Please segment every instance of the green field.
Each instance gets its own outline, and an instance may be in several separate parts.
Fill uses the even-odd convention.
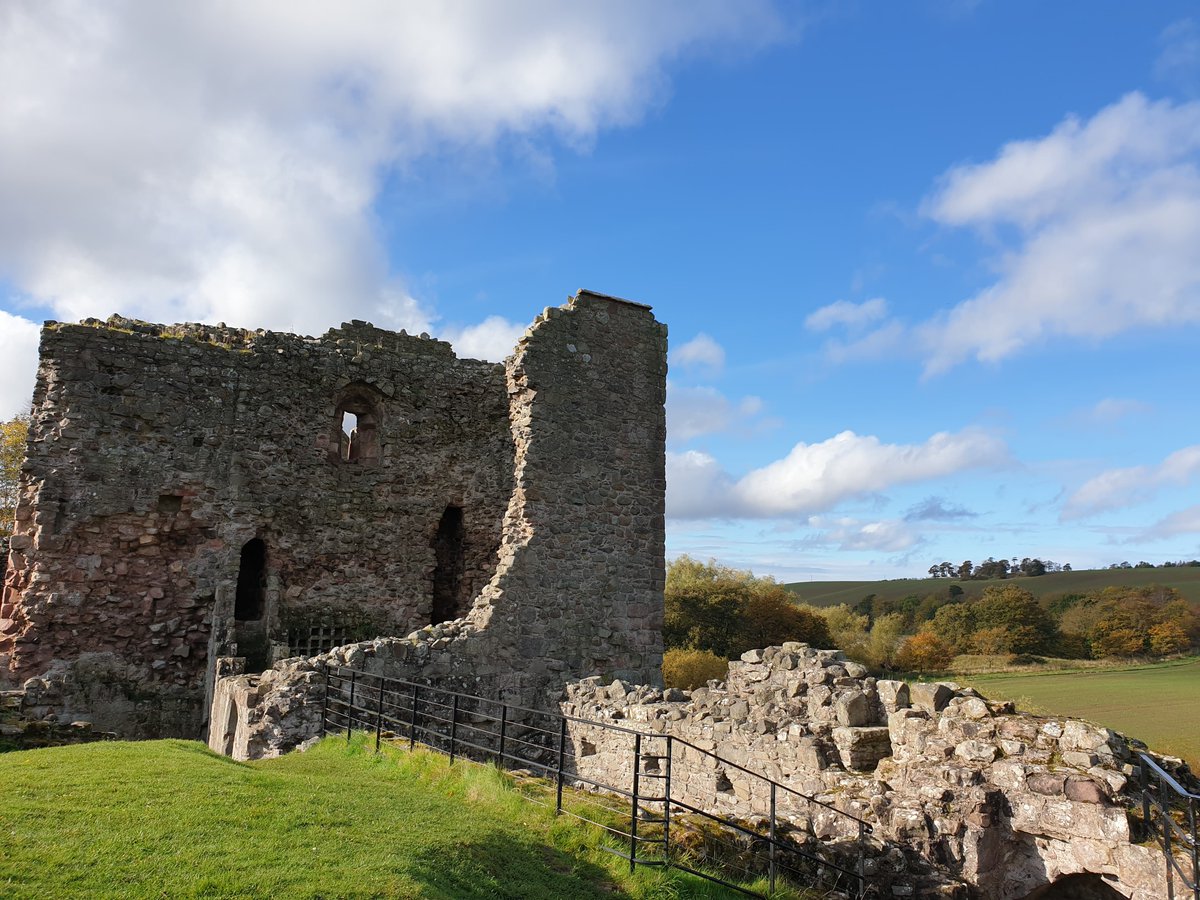
[[[1184,661],[1137,667],[1045,674],[962,675],[955,679],[973,686],[990,699],[1012,699],[1025,711],[1084,718],[1143,740],[1155,751],[1184,758],[1200,772],[1200,657]]]
[[[1085,593],[1111,586],[1143,586],[1154,584],[1174,588],[1192,603],[1200,603],[1200,567],[1173,567],[1152,569],[1088,570],[1046,574],[1040,577],[960,581],[956,579],[933,578],[874,581],[821,581],[788,583],[784,586],[798,595],[802,602],[821,607],[855,603],[868,594],[874,594],[882,599],[899,600],[909,595],[924,596],[931,593],[944,593],[950,585],[957,585],[969,594],[977,594],[990,585],[1017,584],[1037,597],[1067,593]]]
[[[480,900],[487,898],[632,898],[731,897],[733,893],[675,870],[640,868],[631,876],[626,862],[601,849],[604,832],[530,800],[494,767],[457,763],[431,753],[390,752],[377,756],[359,743],[330,739],[308,752],[247,764],[212,755],[202,744],[177,740],[105,743],[0,754],[0,782],[5,786],[0,811],[0,896],[57,898],[154,897],[320,898],[387,897]],[[586,804],[592,818],[605,815],[580,796],[569,803]]]

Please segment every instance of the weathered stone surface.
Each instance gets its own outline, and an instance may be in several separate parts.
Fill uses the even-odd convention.
[[[910,692],[911,702],[914,707],[930,712],[939,712],[945,708],[954,695],[954,691],[947,683],[915,683],[910,686]]]
[[[795,661],[768,648],[758,661],[732,664],[728,681],[691,693],[678,719],[666,720],[666,704],[638,700],[636,690],[615,705],[594,682],[569,686],[563,710],[584,719],[659,722],[664,730],[747,767],[778,777],[791,787],[838,808],[863,811],[881,845],[867,871],[888,871],[892,851],[899,853],[904,876],[882,883],[883,897],[898,888],[922,897],[953,895],[954,885],[982,900],[1018,900],[1062,877],[1092,872],[1136,900],[1156,900],[1164,895],[1161,858],[1132,845],[1126,808],[1137,803],[1132,794],[1121,794],[1127,776],[1101,763],[1084,774],[1059,761],[1078,746],[1110,746],[1110,758],[1120,757],[1126,739],[1084,723],[1003,712],[1001,706],[948,683],[924,688],[926,703],[942,709],[889,708],[881,692],[900,697],[899,685],[862,678],[856,688],[826,683],[830,667],[847,667],[831,655],[797,655]],[[698,806],[714,802],[735,815],[750,818],[766,814],[769,795],[733,771],[705,776],[687,771],[692,761],[677,759],[674,770],[681,798]],[[628,746],[591,733],[585,738],[597,751],[586,757],[586,775],[613,783],[628,764]],[[849,838],[845,823],[788,795],[780,804],[781,815],[815,834]],[[838,710],[858,707],[859,692],[882,720],[867,726],[840,725]],[[808,692],[826,692],[820,703],[796,701],[795,685],[813,685]]]
[[[565,307],[545,310],[504,365],[456,358],[449,345],[352,322],[317,339],[205,325],[159,326],[119,319],[45,327],[29,448],[3,600],[0,652],[17,681],[55,671],[58,712],[97,710],[96,723],[131,736],[198,734],[219,657],[248,657],[250,673],[290,656],[311,656],[378,635],[415,635],[381,656],[396,673],[454,679],[473,691],[507,692],[544,706],[569,679],[600,673],[642,683],[660,678],[663,557],[665,330],[643,306],[583,291]],[[89,653],[107,658],[105,678],[92,678],[79,662]],[[354,439],[343,433],[343,412],[358,415]],[[252,574],[240,593],[256,602],[239,605],[239,570]],[[212,721],[222,747],[227,723]]]

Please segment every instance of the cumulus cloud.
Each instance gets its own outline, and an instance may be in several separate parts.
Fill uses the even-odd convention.
[[[761,398],[748,396],[735,403],[715,388],[707,386],[681,386],[669,380],[667,386],[666,416],[668,441],[682,443],[699,436],[726,431],[738,423],[744,423],[763,409]]]
[[[971,357],[988,362],[1000,361],[1034,343],[1060,337],[1100,340],[1131,329],[1200,323],[1200,110],[1200,103],[1152,102],[1134,92],[1085,121],[1070,116],[1044,138],[1009,143],[992,161],[950,169],[924,207],[926,213],[942,225],[977,229],[995,240],[1010,233],[1016,236],[996,262],[1000,278],[979,293],[916,329],[926,354],[926,374],[940,373]]]
[[[698,333],[696,337],[671,351],[670,358],[671,365],[679,365],[689,369],[705,369],[711,372],[718,372],[724,367],[725,355],[724,348],[706,333]]]
[[[969,429],[956,433],[937,433],[921,444],[885,444],[874,436],[860,436],[849,430],[817,444],[798,443],[786,456],[736,479],[723,470],[713,457],[695,452],[680,454],[668,453],[667,514],[677,518],[767,518],[818,514],[847,500],[872,495],[897,485],[933,480],[971,469],[1000,467],[1010,460],[1005,443],[981,430]]]
[[[909,508],[904,518],[905,521],[951,521],[977,517],[978,514],[969,510],[963,506],[947,502],[943,497],[931,496]]]
[[[838,326],[856,329],[877,321],[887,316],[887,304],[885,298],[874,298],[857,304],[849,301],[840,300],[816,310],[806,317],[805,326],[808,330],[822,332]]]
[[[1128,467],[1108,470],[1087,481],[1069,496],[1065,502],[1060,517],[1063,521],[1081,518],[1112,510],[1134,506],[1147,501],[1165,487],[1186,485],[1200,475],[1200,445],[1193,445],[1174,452],[1157,465]]]
[[[514,323],[500,316],[490,316],[481,323],[465,327],[451,327],[442,330],[442,337],[453,345],[458,356],[468,358],[481,359],[497,362],[502,361],[514,351],[518,340],[527,328],[525,324]]]
[[[768,0],[732,5],[710,0],[653,3],[553,4],[538,0],[499,4],[480,0],[418,5],[367,0],[331,5],[277,1],[170,4],[68,0],[10,0],[0,16],[0,276],[63,319],[120,312],[158,320],[204,320],[317,332],[351,315],[414,331],[429,330],[437,315],[420,304],[397,278],[375,224],[374,209],[384,180],[402,184],[407,167],[430,153],[489,154],[506,141],[540,147],[554,141],[584,148],[600,129],[633,122],[667,95],[667,67],[675,60],[719,47],[755,47],[779,33]]]
[[[29,412],[37,359],[39,335],[39,325],[25,319],[0,310],[0,365],[4,366],[0,380],[0,420],[7,420],[15,415]]]
[[[835,517],[813,516],[807,523],[818,531],[801,543],[812,546],[836,545],[840,551],[898,552],[910,549],[920,543],[920,539],[904,522],[897,520],[885,520],[866,522],[850,517]]]

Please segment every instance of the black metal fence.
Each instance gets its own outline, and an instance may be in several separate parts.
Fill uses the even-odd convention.
[[[866,856],[870,824],[678,737],[582,719],[342,667],[327,669],[322,714],[322,734],[373,732],[376,752],[384,742],[419,744],[447,754],[452,764],[460,756],[494,763],[514,774],[536,776],[546,787],[545,798],[560,813],[580,818],[613,834],[625,850],[609,849],[635,866],[672,866],[752,896],[764,896],[743,885],[764,878],[771,892],[783,882],[802,888],[819,888],[857,899],[867,895]],[[690,803],[698,791],[681,787],[696,782],[713,785],[713,804]],[[588,790],[587,802],[563,804],[563,790],[568,786]],[[735,814],[747,804],[762,806],[762,815]]]
[[[1197,838],[1197,805],[1200,795],[1188,791],[1146,754],[1139,753],[1141,777],[1143,818],[1150,837],[1158,841],[1164,852],[1168,900],[1175,900],[1177,880],[1183,891],[1181,897],[1190,893],[1192,900],[1200,900],[1200,845]]]

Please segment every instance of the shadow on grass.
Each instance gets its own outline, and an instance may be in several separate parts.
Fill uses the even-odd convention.
[[[441,895],[456,900],[493,900],[498,897],[516,900],[557,900],[561,898],[604,899],[629,897],[611,879],[610,873],[600,866],[544,844],[513,843],[511,836],[497,832],[465,844],[460,844],[421,854],[410,869],[410,875]]]

